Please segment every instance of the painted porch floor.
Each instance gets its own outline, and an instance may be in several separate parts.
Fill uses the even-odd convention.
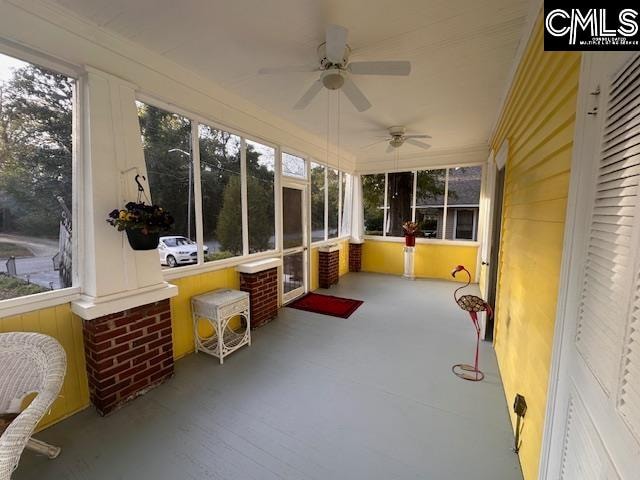
[[[451,294],[455,284],[442,281],[420,280],[414,282],[391,276],[361,273],[347,275],[327,293],[366,301],[348,320],[283,308],[276,320],[253,333],[253,344],[227,358],[223,366],[204,354],[190,355],[176,363],[176,377],[104,419],[90,408],[40,433],[37,437],[63,447],[61,456],[53,461],[24,452],[15,480],[218,479],[259,480],[282,479],[435,479],[513,480],[522,478],[517,456],[511,451],[513,437],[493,349],[489,343],[482,343],[481,367],[488,376],[483,383],[466,382],[451,375],[451,364],[471,361],[475,338],[468,316],[454,304]]]

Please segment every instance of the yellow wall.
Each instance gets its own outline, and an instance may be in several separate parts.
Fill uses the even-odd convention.
[[[36,332],[46,334],[58,340],[66,351],[67,357],[67,370],[63,386],[59,397],[54,403],[50,411],[43,419],[39,425],[39,429],[43,428],[85,408],[89,405],[89,396],[87,376],[85,365],[82,326],[82,320],[71,312],[69,303],[62,305],[11,317],[0,318],[0,333],[17,331]]]
[[[471,272],[472,282],[475,276],[478,246],[465,246],[438,244],[425,244],[417,243],[416,247],[415,260],[415,276],[421,278],[437,278],[449,280],[466,281],[465,276],[459,276],[455,279],[450,275],[453,268],[459,264],[463,265]],[[362,261],[362,271],[371,272],[402,275],[404,271],[404,243],[387,241],[369,240],[363,244]]]
[[[518,71],[491,145],[497,151],[504,139],[509,140],[509,154],[507,160],[495,332],[495,347],[508,404],[512,404],[515,393],[525,395],[528,407],[520,457],[525,480],[537,479],[552,345],[570,168],[580,62],[580,54],[561,52],[544,52],[542,23],[539,19]]]
[[[170,281],[179,288],[179,294],[171,299],[172,322],[174,350],[174,358],[178,359],[194,351],[194,333],[191,312],[191,297],[219,288],[228,288],[239,289],[239,275],[232,266],[231,268],[185,277]]]

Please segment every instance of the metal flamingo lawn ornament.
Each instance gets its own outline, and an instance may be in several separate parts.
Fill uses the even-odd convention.
[[[481,298],[474,295],[463,295],[458,298],[458,292],[471,284],[471,276],[469,271],[462,265],[458,265],[452,272],[454,279],[458,272],[463,271],[468,275],[467,283],[454,291],[454,298],[459,307],[469,313],[473,324],[476,330],[477,339],[474,365],[462,364],[457,364],[452,367],[453,373],[459,377],[471,381],[481,381],[484,377],[484,373],[478,369],[479,341],[481,330],[478,320],[478,312],[486,311],[488,316],[492,317],[493,313],[490,305]]]

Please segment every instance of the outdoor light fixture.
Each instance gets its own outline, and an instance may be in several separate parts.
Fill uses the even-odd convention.
[[[522,423],[526,413],[527,409],[527,405],[524,396],[516,394],[513,407],[514,412],[517,416],[517,421],[516,426],[515,437],[514,452],[517,453],[519,452],[521,442],[520,440],[520,436],[522,429]]]

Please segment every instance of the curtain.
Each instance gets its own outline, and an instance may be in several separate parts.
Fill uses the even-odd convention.
[[[347,179],[345,195],[345,207],[343,217],[343,228],[347,225],[348,229],[342,231],[344,232],[350,232],[350,241],[353,243],[364,243],[364,223],[363,200],[361,175],[349,175]],[[349,221],[345,226],[345,220]]]

